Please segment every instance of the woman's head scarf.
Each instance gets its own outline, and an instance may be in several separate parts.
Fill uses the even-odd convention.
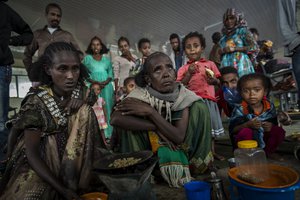
[[[222,31],[223,34],[228,34],[234,31],[238,28],[243,27],[247,27],[247,23],[245,19],[244,18],[244,14],[241,12],[240,12],[234,8],[228,8],[224,14],[223,17],[223,23],[224,25]],[[229,29],[225,26],[225,22],[226,20],[229,16],[235,16],[236,18],[236,24],[233,28]]]

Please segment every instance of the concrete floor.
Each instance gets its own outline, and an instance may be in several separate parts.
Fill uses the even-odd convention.
[[[216,151],[226,157],[226,161],[215,161],[215,165],[220,169],[217,172],[217,174],[223,181],[224,188],[225,192],[228,196],[228,199],[230,199],[229,188],[230,185],[227,173],[229,169],[227,159],[233,157],[233,153],[228,136],[224,136],[216,141]],[[283,144],[281,144],[277,152],[283,160],[276,160],[268,159],[269,163],[287,166],[295,170],[300,174],[300,161],[296,160],[293,154],[294,147],[298,144],[296,141],[290,141],[286,140]],[[169,188],[165,182],[161,182],[153,185],[153,188],[157,196],[157,200],[182,200],[186,199],[185,192],[183,188]],[[292,135],[300,132],[300,121],[298,116],[298,120],[293,120],[293,124],[289,126],[285,126],[284,128],[286,131],[286,136]],[[10,103],[11,107],[19,108],[22,99],[15,98],[11,98]],[[300,190],[295,191],[295,199],[300,200]],[[200,177],[197,177],[197,180],[202,180],[209,176],[209,174],[205,174]],[[227,127],[226,121],[223,127]],[[10,114],[11,115],[15,114],[12,111]]]
[[[220,177],[223,181],[224,190],[227,195],[228,199],[234,199],[230,198],[230,194],[229,190],[230,184],[229,179],[227,174],[229,169],[227,159],[233,157],[232,149],[229,138],[226,136],[216,141],[216,151],[226,157],[226,161],[215,161],[215,165],[220,169],[217,172],[218,177]],[[295,158],[293,152],[294,148],[298,143],[295,141],[285,140],[279,147],[276,153],[280,156],[281,160],[268,159],[268,163],[275,164],[289,167],[297,171],[300,175],[300,161]],[[183,188],[169,188],[167,184],[164,183],[154,184],[154,191],[156,192],[158,200],[167,200],[171,199],[176,200],[182,200],[186,199],[185,192]],[[294,120],[292,125],[284,127],[287,136],[300,132],[300,120]],[[300,189],[295,192],[295,200],[300,200]],[[208,172],[200,177],[197,177],[197,180],[203,180],[209,176]],[[224,128],[226,125],[224,123]]]

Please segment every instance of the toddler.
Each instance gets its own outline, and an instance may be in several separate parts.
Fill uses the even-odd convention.
[[[264,148],[267,156],[269,156],[274,153],[276,149],[279,145],[283,141],[285,136],[285,132],[282,128],[278,126],[276,110],[274,106],[266,97],[269,92],[271,87],[271,83],[269,79],[262,74],[249,74],[241,77],[238,82],[237,88],[243,100],[242,101],[241,105],[237,106],[233,111],[229,126],[229,131],[233,136],[236,142],[244,140],[250,140],[254,139],[258,141],[259,147]]]
[[[101,88],[100,84],[96,83],[93,83],[91,86],[91,90],[90,92],[94,91],[96,98],[97,96],[97,100],[93,106],[93,109],[97,118],[99,126],[101,133],[101,135],[104,135],[104,129],[106,129],[108,127],[106,119],[106,117],[105,102],[104,98],[100,97],[99,95],[101,92]]]

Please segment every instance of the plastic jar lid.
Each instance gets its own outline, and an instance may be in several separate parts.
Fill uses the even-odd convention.
[[[237,142],[238,148],[256,148],[258,146],[257,141],[253,140],[242,140],[244,141],[239,141],[238,144]]]

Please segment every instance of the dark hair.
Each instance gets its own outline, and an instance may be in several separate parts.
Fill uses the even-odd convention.
[[[150,40],[146,38],[143,38],[139,40],[138,43],[138,49],[141,49],[142,48],[142,44],[147,43],[151,44],[150,43]]]
[[[143,66],[141,70],[135,77],[135,82],[137,86],[142,87],[146,87],[147,83],[145,79],[145,77],[149,75],[149,68],[150,70],[152,60],[157,58],[158,57],[168,57],[170,60],[170,57],[164,53],[162,52],[154,52],[146,58]],[[176,70],[173,67],[174,71]]]
[[[205,49],[206,45],[205,39],[204,36],[196,31],[195,32],[191,32],[185,36],[182,42],[183,49],[185,50],[185,46],[186,40],[190,38],[195,37],[199,38],[202,48]]]
[[[121,36],[118,40],[118,46],[119,46],[121,41],[126,41],[130,47],[130,44],[128,38]]]
[[[102,90],[101,84],[98,82],[94,82],[90,84],[89,88],[90,88],[91,90],[94,85],[97,85],[101,88],[99,89]]]
[[[28,74],[30,80],[33,81],[37,81],[42,83],[43,84],[49,84],[53,81],[52,80],[51,76],[46,73],[46,66],[52,67],[53,63],[53,58],[58,54],[63,51],[65,51],[73,53],[76,58],[78,58],[78,62],[80,65],[80,72],[79,79],[78,81],[83,84],[84,84],[84,80],[88,78],[89,76],[89,72],[87,68],[80,62],[80,56],[81,52],[75,49],[75,48],[72,44],[64,42],[55,42],[48,45],[43,54],[36,62],[32,64],[32,67]]]
[[[130,76],[126,78],[125,79],[123,83],[124,87],[125,86],[131,81],[134,80],[135,82],[135,77],[131,76]]]
[[[224,67],[220,69],[221,76],[222,75],[233,73],[237,75],[238,75],[238,72],[236,68],[229,66],[228,67]]]
[[[62,14],[62,10],[60,6],[56,3],[50,3],[46,6],[45,11],[45,13],[48,14],[50,9],[52,8],[56,8],[59,9],[61,16]]]
[[[178,40],[179,41],[180,41],[180,37],[177,35],[179,34],[173,33],[169,36],[169,40],[171,40],[177,38]]]
[[[214,34],[213,32],[212,39],[213,43],[217,44],[220,40],[221,38],[222,37],[220,32],[215,32]]]
[[[251,74],[248,74],[241,77],[238,81],[237,85],[237,89],[241,95],[242,88],[245,83],[246,82],[252,80],[261,80],[264,88],[265,88],[267,92],[267,96],[268,96],[270,91],[272,87],[271,80],[263,74],[259,73],[255,73]]]
[[[259,36],[258,30],[255,28],[250,28],[249,31],[253,34],[255,34]]]
[[[105,46],[107,45],[104,45],[99,37],[95,36],[91,39],[86,51],[84,51],[88,54],[92,55],[93,53],[93,51],[91,47],[93,40],[98,40],[100,43],[102,47],[100,51],[101,56],[103,54],[105,54],[109,52],[109,49]]]

